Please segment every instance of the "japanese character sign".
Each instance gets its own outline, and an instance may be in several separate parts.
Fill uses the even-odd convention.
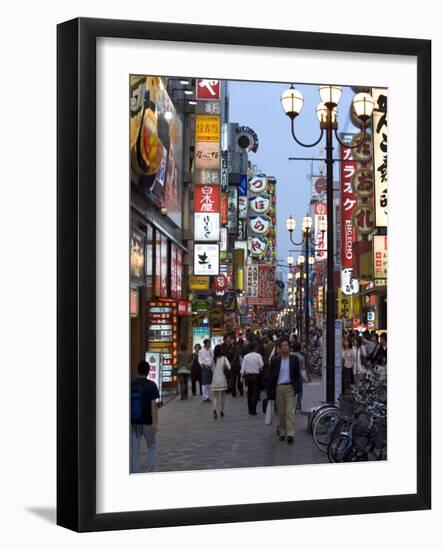
[[[258,214],[264,214],[268,212],[271,206],[271,199],[270,195],[265,194],[254,197],[250,200],[250,207],[252,211]]]
[[[220,153],[219,142],[195,142],[195,169],[200,170],[218,170],[220,167]]]
[[[373,176],[372,170],[367,168],[360,168],[354,172],[351,180],[353,193],[362,198],[365,199],[372,197],[374,185]]]
[[[266,191],[267,187],[267,180],[265,176],[260,176],[258,177],[254,177],[249,180],[249,189],[252,193],[259,194],[263,193]]]
[[[194,248],[194,275],[219,275],[219,245],[215,244],[195,243]]]
[[[219,100],[220,98],[221,84],[220,80],[206,79],[197,79],[196,94],[197,99],[212,100]]]
[[[266,234],[270,227],[271,222],[271,218],[267,216],[257,215],[255,216],[250,216],[249,221],[250,229],[255,233],[262,235]]]
[[[221,134],[220,115],[196,115],[195,128],[195,141],[200,142],[220,142]]]
[[[194,187],[194,212],[206,212],[219,213],[220,209],[220,190],[219,185],[207,185],[196,184]]]
[[[369,234],[373,231],[374,227],[374,217],[373,208],[368,204],[359,204],[355,209],[352,214],[352,218],[353,224],[356,229],[360,234],[365,235]]]
[[[259,236],[255,236],[249,241],[250,243],[250,251],[252,256],[261,256],[265,254],[267,247],[269,243],[267,239],[263,237]]]
[[[387,110],[387,89],[373,89],[373,96],[375,103],[373,114],[373,141],[374,163],[375,187],[375,215],[377,227],[387,227],[388,197],[388,133]]]

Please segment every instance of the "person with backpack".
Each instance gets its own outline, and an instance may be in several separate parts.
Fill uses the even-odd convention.
[[[140,458],[140,448],[141,440],[144,436],[147,445],[148,453],[148,461],[147,472],[154,472],[156,469],[156,446],[155,435],[158,430],[158,413],[156,401],[159,397],[159,393],[157,385],[152,381],[147,378],[150,368],[149,362],[141,361],[137,368],[139,376],[131,382],[131,442],[130,465],[130,473],[141,473]]]

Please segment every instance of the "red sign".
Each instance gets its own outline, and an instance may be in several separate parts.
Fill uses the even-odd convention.
[[[357,167],[357,163],[353,160],[352,151],[347,147],[341,146],[341,174],[341,229],[342,236],[341,257],[342,268],[349,268],[353,267],[353,243],[356,239],[356,232],[353,226],[352,213],[357,204],[357,198],[352,189],[352,179]]]
[[[219,100],[220,98],[221,84],[220,80],[202,79],[197,79],[196,94],[196,99],[209,100]]]
[[[226,226],[228,223],[228,195],[227,193],[223,193],[221,197],[221,209],[220,207],[221,213],[221,225]]]
[[[192,305],[190,301],[184,300],[179,300],[178,303],[178,315],[180,316],[191,315],[192,311],[191,305]]]
[[[270,266],[257,265],[248,266],[247,279],[247,301],[249,305],[273,305],[275,300],[275,268]]]
[[[194,213],[220,213],[220,185],[195,184],[194,187]]]
[[[219,275],[214,277],[214,288],[219,291],[222,291],[227,289],[228,285],[228,281],[226,276],[222,275]]]

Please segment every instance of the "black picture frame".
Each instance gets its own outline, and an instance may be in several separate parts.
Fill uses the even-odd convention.
[[[431,41],[403,38],[346,35],[247,28],[80,18],[57,25],[57,57],[57,178],[58,182],[57,301],[57,524],[78,532],[280,519],[419,510],[430,509],[431,502],[431,201]],[[96,507],[96,285],[96,159],[96,41],[98,37],[145,39],[363,53],[391,54],[416,57],[417,63],[417,205],[417,434],[417,494],[267,503],[96,514]]]

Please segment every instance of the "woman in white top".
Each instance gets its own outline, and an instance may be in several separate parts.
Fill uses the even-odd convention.
[[[351,337],[345,337],[343,341],[342,356],[342,383],[343,393],[346,393],[354,383],[353,366],[353,354],[352,341]]]
[[[362,339],[360,335],[356,335],[353,340],[353,346],[352,350],[353,354],[353,372],[356,385],[359,386],[366,380],[366,372],[367,370],[365,365],[367,356],[366,348],[362,343]]]
[[[223,354],[221,345],[217,345],[214,349],[213,369],[212,390],[212,406],[214,419],[217,419],[217,403],[220,402],[220,414],[223,418],[224,414],[225,394],[227,387],[227,380],[225,374],[225,369],[231,370],[231,366],[227,358]]]

